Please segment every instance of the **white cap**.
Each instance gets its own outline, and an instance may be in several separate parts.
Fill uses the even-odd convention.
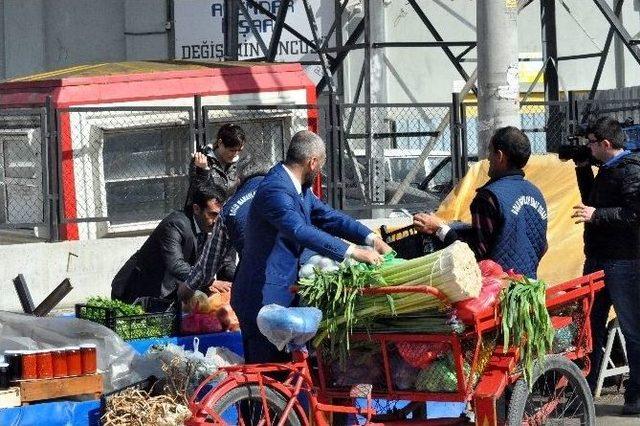
[[[82,350],[82,348],[89,349],[93,349],[97,348],[97,345],[92,343],[84,343],[79,346]]]

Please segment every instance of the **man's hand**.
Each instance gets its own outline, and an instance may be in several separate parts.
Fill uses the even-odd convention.
[[[209,288],[212,293],[226,293],[230,291],[231,291],[231,283],[227,281],[213,280],[210,284]]]
[[[365,263],[378,265],[378,264],[382,263],[383,259],[381,255],[377,251],[367,248],[362,248],[357,246],[353,246],[353,249],[351,253],[351,256],[354,260]]]
[[[419,232],[427,234],[435,234],[438,230],[445,222],[433,214],[423,213],[416,213],[413,218],[413,222],[414,226]]]
[[[195,152],[193,156],[195,166],[202,169],[207,170],[209,169],[208,161],[206,155],[202,153],[198,152]]]
[[[595,211],[595,207],[586,206],[581,203],[573,207],[574,211],[571,217],[576,219],[575,224],[590,222]]]
[[[178,285],[177,290],[177,295],[180,301],[186,302],[187,301],[191,299],[195,293],[195,291],[193,290],[184,283],[180,282]]]
[[[387,253],[392,251],[392,248],[386,243],[385,243],[381,237],[377,236],[373,241],[373,247],[376,252],[383,255]]]

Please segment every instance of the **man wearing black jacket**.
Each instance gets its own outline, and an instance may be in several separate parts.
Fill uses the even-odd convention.
[[[602,164],[595,178],[588,160],[576,163],[576,172],[582,203],[574,207],[573,216],[577,223],[584,223],[585,274],[599,270],[605,270],[605,288],[597,294],[591,314],[593,349],[591,356],[591,370],[587,379],[592,389],[595,388],[603,356],[602,349],[607,337],[606,321],[612,304],[615,309],[625,339],[630,371],[629,380],[625,390],[624,414],[640,414],[640,155],[624,150],[625,135],[617,120],[603,116],[587,128],[588,143],[592,156]]]
[[[175,211],[164,218],[137,252],[122,267],[113,280],[111,297],[129,303],[139,297],[148,296],[159,298],[173,298],[178,283],[186,280],[201,251],[226,198],[225,190],[217,186],[198,185],[193,192],[193,204],[184,211]],[[218,279],[231,280],[235,272],[235,262],[228,262],[218,272]]]

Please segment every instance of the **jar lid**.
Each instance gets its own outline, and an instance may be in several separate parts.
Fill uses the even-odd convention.
[[[16,350],[7,350],[3,352],[5,353],[3,354],[7,355],[16,354],[24,351]]]
[[[80,350],[80,347],[79,346],[69,346],[64,349],[66,350],[76,351]]]
[[[81,350],[82,348],[89,349],[94,349],[98,346],[96,344],[90,343],[85,343],[80,345]]]

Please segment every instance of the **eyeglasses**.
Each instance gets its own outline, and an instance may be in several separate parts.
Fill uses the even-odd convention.
[[[595,140],[587,139],[587,145],[595,144],[596,143],[600,142],[599,140]]]

